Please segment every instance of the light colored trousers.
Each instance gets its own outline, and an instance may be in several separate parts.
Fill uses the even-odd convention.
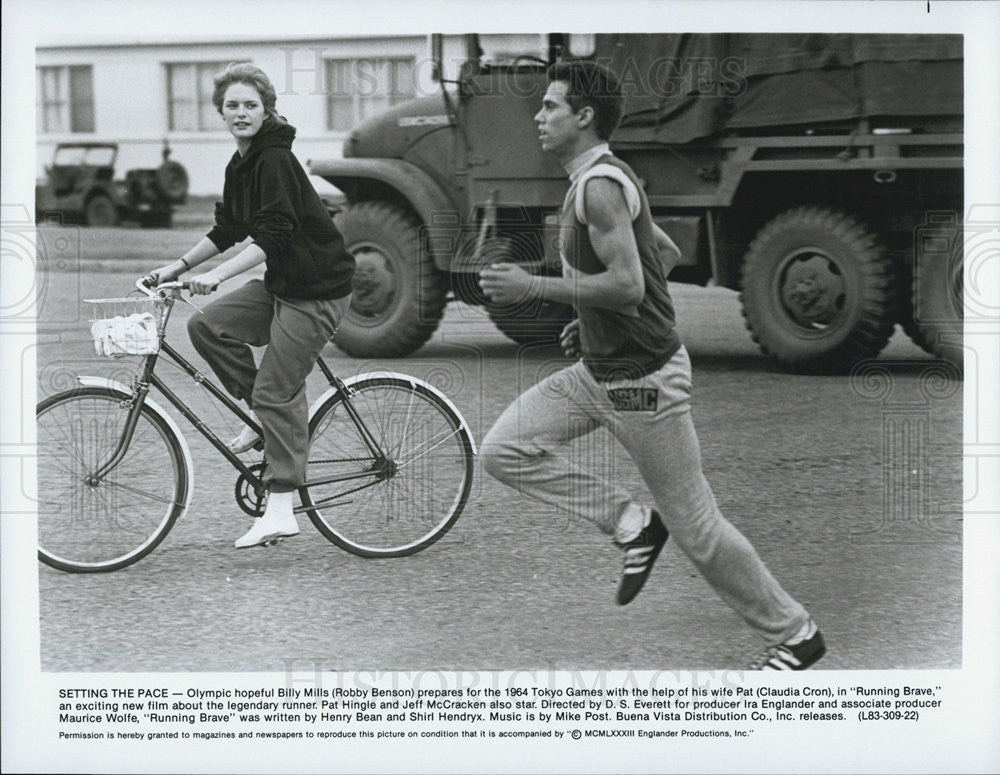
[[[617,438],[636,464],[655,501],[656,507],[676,542],[722,599],[773,644],[793,636],[808,619],[807,611],[778,585],[748,540],[721,515],[701,466],[700,450],[690,414],[691,368],[687,351],[682,347],[662,369],[643,378],[598,383],[581,361],[549,376],[521,395],[504,412],[483,440],[481,455],[486,471],[507,485],[548,504],[588,519],[609,535],[615,533],[619,520],[633,501],[628,492],[583,468],[558,450],[572,440],[604,426]]]
[[[252,280],[211,303],[188,320],[188,332],[195,349],[211,367],[227,391],[253,408],[263,426],[264,452],[267,464],[263,477],[267,489],[277,492],[292,491],[305,482],[309,446],[308,411],[305,383],[324,345],[331,340],[349,304],[349,297],[333,300],[286,300],[269,293],[261,280]],[[267,347],[258,366],[249,345]]]

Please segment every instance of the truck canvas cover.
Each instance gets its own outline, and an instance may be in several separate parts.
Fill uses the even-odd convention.
[[[963,114],[963,40],[959,35],[796,34],[597,34],[593,58],[619,75],[627,97],[624,121],[615,138],[617,142],[684,143],[730,131],[748,133],[765,128],[831,124],[865,118],[904,122],[907,117],[957,117]]]

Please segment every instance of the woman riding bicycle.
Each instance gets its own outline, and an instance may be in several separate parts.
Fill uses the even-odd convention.
[[[180,259],[152,272],[156,282],[169,282],[250,236],[253,240],[236,255],[210,271],[189,278],[191,293],[210,294],[223,282],[265,262],[264,280],[253,280],[208,305],[187,323],[191,342],[233,396],[246,402],[262,427],[266,468],[263,479],[268,491],[266,510],[249,531],[235,541],[235,548],[248,548],[300,532],[293,511],[293,494],[305,481],[309,439],[305,381],[324,345],[331,340],[348,306],[355,264],[327,210],[291,150],[295,129],[276,113],[276,91],[264,72],[250,64],[235,64],[215,78],[213,102],[236,141],[237,151],[226,167],[223,200],[216,205],[216,226]],[[257,434],[248,426],[227,445],[233,452],[245,452],[258,442]],[[267,346],[258,367],[249,346]]]

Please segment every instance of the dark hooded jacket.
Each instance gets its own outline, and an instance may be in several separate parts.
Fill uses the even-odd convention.
[[[276,296],[291,299],[338,299],[350,293],[355,261],[345,248],[343,239],[326,208],[290,148],[296,132],[294,126],[272,119],[266,119],[243,156],[236,152],[226,167],[223,200],[215,206],[216,225],[207,235],[221,253],[248,236],[266,253],[264,286]]]

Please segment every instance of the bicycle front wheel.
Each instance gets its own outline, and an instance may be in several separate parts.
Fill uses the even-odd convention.
[[[340,394],[333,394],[310,418],[311,447],[307,486],[300,489],[300,497],[312,522],[325,537],[349,552],[366,557],[396,557],[414,554],[435,542],[453,526],[467,501],[473,478],[473,444],[463,420],[451,406],[432,390],[403,378],[387,376],[366,379],[351,385],[350,408]],[[354,477],[323,484],[313,483],[337,476]]]
[[[184,453],[175,432],[161,416],[145,404],[140,411],[132,438],[122,460],[106,475],[96,482],[90,477],[112,458],[130,414],[130,395],[111,388],[85,387],[53,395],[41,401],[36,408],[37,443],[39,559],[48,565],[69,572],[106,572],[121,569],[146,556],[162,541],[187,505],[190,477]]]

